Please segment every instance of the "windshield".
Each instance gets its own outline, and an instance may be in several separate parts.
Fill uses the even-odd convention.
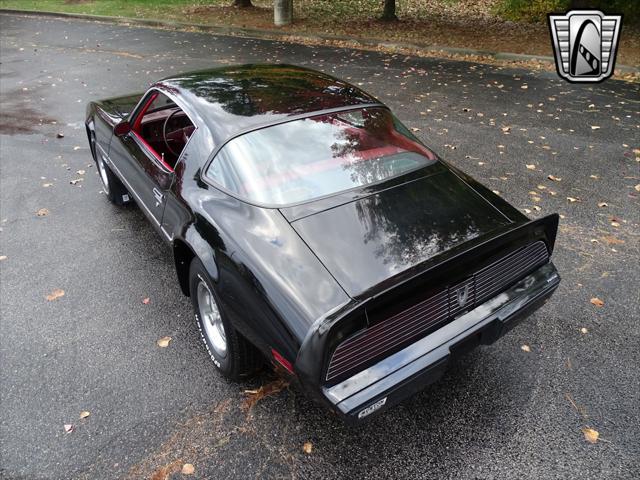
[[[209,178],[239,196],[258,203],[280,205],[302,202],[357,187],[374,183],[430,165],[436,161],[435,155],[418,141],[386,108],[365,108],[357,110],[315,116],[272,126],[244,134],[229,141],[214,158],[207,173]]]

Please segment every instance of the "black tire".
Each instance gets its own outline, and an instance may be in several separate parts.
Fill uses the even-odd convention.
[[[96,144],[95,133],[91,131],[90,136],[91,151],[98,170],[98,174],[102,183],[104,193],[110,202],[119,206],[123,206],[129,203],[131,199],[129,193],[118,177],[111,170],[102,157],[97,151]]]
[[[201,262],[198,258],[194,258],[190,264],[189,282],[190,294],[200,335],[215,366],[225,377],[235,381],[254,374],[261,368],[263,361],[260,352],[241,335],[233,326],[225,313],[214,285]],[[205,325],[206,307],[200,306],[198,290],[201,283],[205,287],[211,297],[215,302],[224,331],[224,335],[226,342],[226,351],[224,356],[215,345],[215,341],[211,339],[212,323]]]

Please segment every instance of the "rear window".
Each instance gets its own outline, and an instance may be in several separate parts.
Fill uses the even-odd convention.
[[[425,147],[385,108],[366,108],[357,110],[314,116],[269,127],[247,133],[231,140],[220,150],[210,165],[207,176],[215,182],[241,197],[257,203],[280,205],[303,202],[349,189],[382,181],[434,163],[435,155]]]

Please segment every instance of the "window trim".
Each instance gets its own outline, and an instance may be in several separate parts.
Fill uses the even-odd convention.
[[[200,170],[200,179],[206,184],[244,203],[262,208],[277,209],[283,209],[311,203],[328,198],[380,184],[415,172],[427,167],[421,166],[407,171],[399,175],[387,178],[364,185],[357,186],[305,200],[283,204],[264,203],[255,201],[240,195],[228,189],[211,178],[208,174],[211,165],[220,151],[230,142],[236,138],[252,132],[291,122],[316,116],[369,108],[381,108],[389,111],[392,116],[394,114],[387,105],[380,103],[366,103],[368,104],[352,105],[317,111],[310,112],[285,118],[285,119],[255,126],[242,130],[237,133],[230,136],[218,145]],[[441,162],[441,158],[434,152],[434,162]],[[415,140],[426,148],[430,148],[414,136]]]
[[[199,128],[181,102],[173,95],[164,91],[156,86],[152,86],[146,92],[130,115],[131,131],[132,137],[137,144],[151,156],[151,160],[166,173],[175,174],[175,168],[171,168],[140,134],[137,130],[140,126],[145,113],[160,93],[168,98],[187,116],[194,127],[194,130],[182,150],[175,163],[175,167],[180,163],[189,143]]]

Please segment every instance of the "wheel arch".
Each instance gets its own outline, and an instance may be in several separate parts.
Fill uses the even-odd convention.
[[[193,225],[187,229],[185,237],[173,239],[173,247],[174,261],[180,287],[184,295],[190,296],[189,285],[189,271],[192,260],[197,257],[201,261],[210,277],[214,281],[218,281],[218,271],[215,260],[215,255],[212,247],[202,238]]]

